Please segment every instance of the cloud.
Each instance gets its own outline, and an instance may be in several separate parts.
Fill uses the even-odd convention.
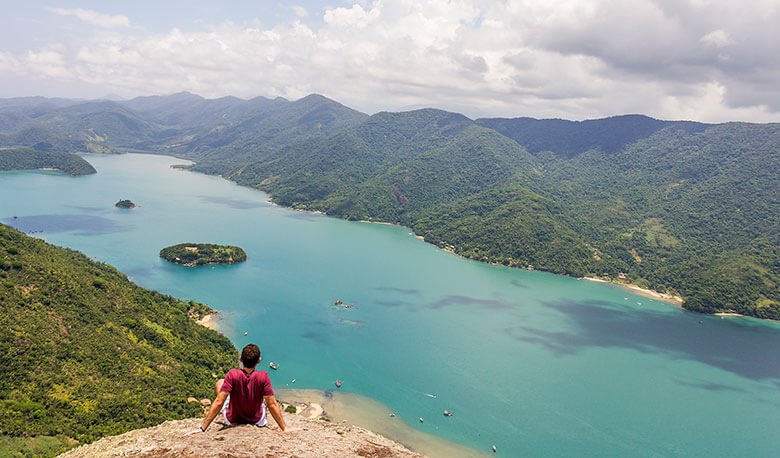
[[[291,7],[291,9],[295,16],[299,18],[303,18],[309,15],[305,7],[297,5]]]
[[[48,11],[63,16],[74,16],[84,22],[101,27],[108,28],[113,28],[126,27],[130,25],[129,17],[122,15],[110,15],[97,12],[92,10],[88,10],[80,8],[49,8]]]
[[[257,20],[202,25],[197,30],[172,29],[163,33],[123,29],[86,33],[77,45],[61,49],[40,48],[25,54],[0,53],[0,67],[9,67],[33,77],[58,78],[95,86],[96,95],[116,92],[126,95],[191,91],[212,97],[226,95],[298,98],[315,91],[367,112],[433,105],[473,116],[527,116],[581,119],[624,113],[643,113],[663,118],[711,121],[739,120],[776,121],[780,112],[780,54],[773,48],[780,39],[780,0],[758,0],[751,8],[726,0],[559,0],[523,0],[492,2],[465,0],[400,0],[392,2],[363,2],[324,9],[320,17],[269,25]],[[52,9],[59,14],[74,15],[93,24],[129,25],[129,19],[82,10]],[[305,10],[292,8],[298,17]]]

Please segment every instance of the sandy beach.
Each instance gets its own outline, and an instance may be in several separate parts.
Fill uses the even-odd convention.
[[[583,279],[594,282],[608,284],[616,286],[641,296],[666,302],[681,308],[684,301],[682,297],[666,293],[662,293],[652,290],[640,287],[636,285],[615,282],[593,277],[583,277]]]
[[[307,418],[318,418],[324,414],[334,423],[344,423],[358,426],[395,441],[414,451],[433,458],[458,458],[488,456],[491,444],[485,444],[485,451],[477,450],[457,444],[413,428],[406,423],[418,420],[410,418],[390,417],[391,412],[388,407],[369,398],[346,392],[313,390],[309,389],[296,390],[292,389],[277,389],[277,397],[285,403],[289,403],[304,408],[300,413]]]
[[[214,312],[204,315],[201,319],[197,321],[197,323],[212,330],[219,331],[219,321],[221,321],[221,317],[219,317],[219,312],[215,311]]]

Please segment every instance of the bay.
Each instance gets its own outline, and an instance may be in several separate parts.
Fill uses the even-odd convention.
[[[780,445],[780,324],[745,318],[718,318],[691,313],[609,286],[556,275],[492,266],[458,257],[416,239],[407,228],[347,221],[272,206],[264,194],[221,179],[170,168],[187,162],[165,156],[133,155],[112,156],[84,155],[99,173],[81,178],[41,172],[0,172],[0,220],[57,245],[73,248],[122,270],[141,286],[209,304],[221,312],[220,329],[239,347],[254,341],[262,347],[264,364],[274,360],[280,369],[271,373],[275,387],[332,390],[336,379],[343,380],[343,391],[373,399],[397,415],[391,421],[485,452],[495,443],[501,456],[773,456]],[[162,247],[183,242],[225,243],[244,247],[249,260],[241,265],[188,268],[168,264],[157,256]],[[119,199],[130,199],[141,207],[129,211],[113,207]],[[444,408],[455,412],[453,417],[442,416]],[[335,307],[336,299],[354,307]]]

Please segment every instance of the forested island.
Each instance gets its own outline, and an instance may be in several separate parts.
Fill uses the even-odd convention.
[[[15,170],[58,170],[72,176],[76,176],[87,175],[97,173],[93,166],[80,156],[73,153],[60,153],[44,151],[40,151],[29,148],[16,148],[14,149],[0,149],[0,170],[10,171]]]
[[[137,205],[130,200],[124,199],[118,201],[115,205],[116,207],[126,209],[131,209],[136,207]]]
[[[0,456],[15,456],[12,450],[25,450],[28,456],[53,456],[77,443],[91,442],[101,437],[158,424],[167,420],[197,416],[202,413],[200,405],[183,402],[187,396],[208,396],[213,394],[214,373],[223,373],[234,365],[236,350],[226,337],[195,322],[210,311],[206,305],[182,300],[138,287],[119,271],[73,250],[56,247],[0,223],[0,351],[3,355],[0,374]]]
[[[172,263],[185,266],[194,266],[214,264],[234,264],[246,261],[247,257],[245,251],[241,248],[236,246],[212,244],[188,243],[183,243],[164,248],[160,252],[160,257]]]

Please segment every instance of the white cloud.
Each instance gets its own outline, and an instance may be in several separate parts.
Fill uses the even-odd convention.
[[[295,5],[290,8],[296,17],[301,18],[308,16],[308,12],[305,7],[297,5]]]
[[[49,8],[48,10],[53,13],[64,16],[73,16],[84,22],[101,27],[108,28],[126,27],[130,25],[129,17],[122,15],[112,15],[100,13],[92,10],[88,10],[80,8]]]
[[[405,107],[435,106],[472,115],[589,118],[631,112],[663,117],[719,121],[738,119],[762,121],[776,120],[780,111],[780,90],[775,86],[780,74],[780,57],[773,47],[780,41],[780,0],[767,0],[751,9],[726,0],[680,2],[669,0],[607,0],[575,1],[522,0],[495,2],[464,0],[401,0],[390,2],[375,1],[325,9],[319,21],[306,20],[268,26],[258,22],[210,24],[207,30],[171,30],[162,34],[123,30],[87,33],[76,48],[56,49],[52,46],[22,55],[0,52],[0,68],[12,67],[33,77],[60,78],[94,86],[97,94],[118,92],[133,95],[189,90],[207,96],[284,96],[293,99],[315,91],[367,112]],[[88,12],[82,20],[127,25],[127,18]]]
[[[722,29],[717,29],[701,37],[699,41],[703,44],[707,46],[711,46],[717,48],[722,48],[728,45],[731,41],[728,33]]]

